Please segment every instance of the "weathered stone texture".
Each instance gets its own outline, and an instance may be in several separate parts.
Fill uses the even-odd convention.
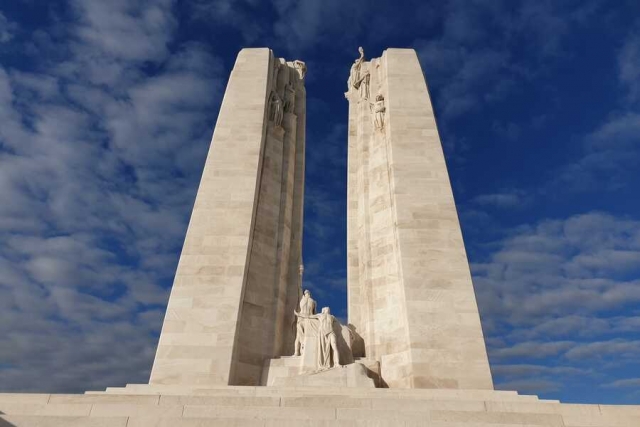
[[[226,90],[201,180],[171,293],[150,381],[154,384],[259,384],[264,358],[279,356],[292,345],[290,328],[284,327],[291,318],[299,286],[297,270],[301,260],[302,195],[304,179],[304,142],[305,96],[303,83],[292,65],[274,57],[269,49],[244,49],[239,53]],[[283,85],[290,82],[296,86],[296,104],[294,112],[284,114],[283,126],[277,126],[269,118],[269,98],[273,90],[283,92]]]
[[[415,51],[411,49],[387,49],[382,56],[367,63],[370,74],[371,98],[381,93],[386,103],[385,122],[383,132],[375,130],[371,116],[371,100],[363,100],[353,94],[349,95],[348,272],[349,320],[364,339],[367,357],[380,359],[383,380],[391,387],[489,389],[493,387],[476,301],[449,178],[426,83]]]

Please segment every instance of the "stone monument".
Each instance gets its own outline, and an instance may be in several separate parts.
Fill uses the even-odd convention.
[[[304,83],[306,67],[301,61],[288,62],[273,55],[269,49],[244,49],[239,54],[225,93],[179,262],[167,309],[150,380],[150,384],[251,385],[259,384],[265,359],[279,356],[293,350],[294,333],[289,326],[294,322],[293,312],[298,302],[300,289],[298,269],[301,263],[305,144],[306,98]]]
[[[363,48],[350,68],[346,95],[349,105],[348,168],[348,325],[341,325],[326,306],[320,310],[309,291],[302,292],[302,234],[306,113],[305,62],[280,60],[267,48],[241,50],[231,73],[201,180],[167,308],[149,384],[133,384],[80,395],[38,394],[0,394],[0,426],[186,427],[205,426],[495,426],[619,427],[640,425],[640,406],[574,405],[494,389],[463,241],[430,97],[416,53],[411,49],[386,49],[380,58],[366,60]]]
[[[381,57],[366,61],[361,47],[360,55],[351,68],[346,96],[349,102],[348,165],[348,319],[363,339],[365,355],[380,362],[382,378],[389,387],[418,388],[459,388],[492,389],[493,385],[468,263],[444,157],[429,94],[417,56],[412,49],[387,49]],[[370,101],[370,94],[376,94],[375,101]]]

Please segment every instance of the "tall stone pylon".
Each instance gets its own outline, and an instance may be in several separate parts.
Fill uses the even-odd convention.
[[[425,79],[414,49],[387,49],[381,57],[366,61],[363,52],[352,66],[346,96],[349,102],[348,183],[348,319],[363,339],[366,356],[380,361],[382,377],[389,387],[424,388],[492,389],[493,385],[476,301],[463,240],[436,122]]]
[[[213,136],[176,273],[150,378],[150,384],[189,385],[259,385],[264,360],[293,352],[293,311],[299,299],[303,206],[306,96],[304,82],[306,67],[302,61],[289,62],[278,58],[268,48],[242,49],[237,58],[228,83]]]

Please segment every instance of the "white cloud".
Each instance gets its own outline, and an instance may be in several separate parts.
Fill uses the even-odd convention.
[[[640,146],[637,141],[640,134],[640,114],[627,109],[627,112],[614,114],[584,138],[585,142],[582,155],[575,161],[564,166],[556,173],[557,177],[551,180],[547,187],[553,190],[580,192],[594,191],[598,189],[615,190],[626,187],[631,178],[637,171],[637,165],[640,161]]]
[[[173,1],[109,2],[74,0],[73,4],[79,18],[64,29],[72,37],[51,45],[40,43],[38,54],[56,61],[30,72],[0,68],[0,199],[11,203],[0,203],[0,272],[0,336],[4,337],[0,352],[0,382],[4,391],[80,391],[147,380],[171,280],[197,183],[211,133],[213,116],[222,91],[221,64],[205,46],[191,43],[168,50],[177,26],[172,14]],[[153,63],[154,74],[146,75],[142,67]]]
[[[134,2],[123,0],[111,0],[107,2],[99,0],[73,0],[72,4],[77,8],[81,18],[81,22],[76,29],[76,34],[81,43],[75,47],[86,54],[90,52],[116,60],[125,60],[135,62],[141,62],[151,60],[161,60],[168,55],[167,45],[172,36],[177,24],[172,12],[176,0],[145,0]]]
[[[638,315],[634,310],[640,300],[640,283],[636,278],[640,268],[640,221],[616,217],[605,213],[594,212],[559,220],[544,220],[532,225],[517,227],[504,238],[487,246],[494,249],[488,261],[472,265],[475,289],[484,324],[490,358],[495,365],[494,373],[502,390],[513,386],[520,391],[534,391],[538,393],[556,390],[542,384],[534,385],[537,380],[554,381],[554,374],[580,377],[591,375],[593,381],[599,381],[595,376],[577,371],[592,368],[596,361],[613,363],[597,363],[601,378],[621,376],[615,365],[637,366],[640,355],[640,346],[634,334],[638,324]],[[540,360],[535,364],[551,367],[561,364],[565,369],[556,371],[533,368],[529,365],[519,366],[523,360]]]
[[[615,317],[601,317],[582,315],[569,314],[564,316],[545,319],[530,328],[522,329],[517,330],[516,334],[521,339],[534,339],[543,337],[550,338],[566,337],[583,338],[587,337],[591,339],[608,335],[618,335],[635,331],[640,324],[640,317],[631,315],[627,317],[613,316]]]
[[[601,189],[611,191],[627,187],[631,177],[637,175],[637,165],[640,161],[640,144],[638,144],[640,132],[640,114],[637,109],[636,101],[640,100],[640,34],[637,29],[629,31],[617,55],[618,80],[622,90],[622,98],[626,101],[620,103],[619,109],[611,112],[595,129],[584,137],[584,146],[582,154],[577,160],[562,167],[547,186],[552,191],[562,191],[585,192]]]
[[[605,387],[616,388],[624,388],[631,387],[640,388],[640,378],[629,378],[631,379],[619,380],[615,381],[605,385]]]
[[[414,44],[426,71],[427,78],[432,87],[439,87],[438,106],[439,117],[447,121],[484,105],[498,101],[546,68],[549,58],[559,58],[564,52],[564,40],[571,24],[580,25],[597,10],[598,1],[583,2],[581,6],[573,10],[565,10],[562,5],[550,1],[505,3],[479,1],[475,2],[450,1],[441,9],[433,7],[431,13],[442,21],[442,33],[434,38],[416,40]],[[520,129],[507,129],[507,137],[516,139]],[[522,63],[522,50],[528,51],[527,63]]]
[[[637,242],[640,222],[620,219],[599,212],[585,215],[579,215],[563,220],[553,220],[543,221],[533,227],[522,228],[502,242],[502,247],[493,254],[490,262],[473,265],[476,285],[479,291],[479,298],[488,313],[510,315],[510,321],[535,323],[536,316],[577,314],[582,311],[593,312],[612,309],[640,300],[640,289],[634,280],[615,279],[616,275],[623,275],[638,268],[635,262],[640,252]]]
[[[500,359],[512,357],[531,358],[537,359],[540,358],[545,358],[549,356],[555,356],[573,347],[574,343],[569,341],[559,341],[557,342],[527,342],[519,343],[510,347],[503,348],[494,350],[490,353],[492,358]]]
[[[616,359],[620,361],[626,359],[638,362],[640,355],[640,341],[634,341],[618,339],[606,341],[599,341],[582,344],[575,347],[566,352],[565,357],[570,360],[577,360],[584,361],[590,359],[601,360],[605,357],[615,355]]]

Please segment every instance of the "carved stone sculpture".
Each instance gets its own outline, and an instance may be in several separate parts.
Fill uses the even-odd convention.
[[[296,337],[294,345],[294,356],[301,356],[301,351],[302,343],[305,336],[305,333],[308,328],[308,322],[310,317],[316,314],[316,301],[311,298],[311,294],[309,290],[305,290],[302,298],[299,304],[299,312],[294,312],[297,318]]]
[[[375,102],[370,104],[372,109],[373,115],[373,120],[374,126],[376,130],[383,130],[384,126],[385,111],[386,111],[384,100],[384,95],[378,94]]]
[[[370,75],[367,71],[366,73],[361,80],[358,86],[357,85],[357,89],[359,89],[359,93],[360,99],[365,100],[369,100]]]
[[[307,68],[305,62],[298,60],[293,61],[294,67],[298,72],[300,80],[304,80],[307,70]]]
[[[301,307],[300,312],[294,312],[298,319],[299,325],[303,325],[303,330],[298,329],[298,336],[302,336],[315,352],[315,358],[313,353],[307,354],[308,349],[303,349],[305,359],[312,357],[315,364],[314,371],[320,371],[335,367],[340,365],[340,356],[335,329],[342,331],[342,327],[332,314],[331,316],[329,307],[323,307],[321,314],[307,314],[303,313],[303,301],[301,301]],[[296,355],[300,355],[299,350],[298,337],[296,337]],[[315,309],[315,301],[311,300],[313,308]],[[305,306],[307,312],[310,306]]]
[[[362,66],[362,62],[364,61],[364,52],[362,47],[359,47],[360,56],[354,62],[351,67],[350,73],[348,81],[348,89],[349,91],[352,87],[356,87],[356,83],[359,82],[360,70]]]
[[[283,118],[283,104],[281,99],[277,92],[271,91],[269,106],[270,110],[269,119],[273,122],[275,127],[281,127]]]
[[[336,335],[334,331],[334,322],[337,322],[334,316],[330,314],[330,310],[329,307],[323,307],[321,314],[315,315],[319,320],[317,358],[317,370],[325,370],[339,365],[340,364],[338,348],[336,339]]]
[[[358,91],[359,97],[361,100],[365,100],[369,99],[369,95],[370,75],[368,69],[363,69],[364,57],[364,51],[362,47],[359,47],[358,50],[360,54],[359,58],[357,58],[351,68],[348,84],[349,92],[352,88]]]
[[[296,94],[295,89],[292,84],[286,83],[284,90],[284,113],[293,113],[295,108],[295,102]]]

